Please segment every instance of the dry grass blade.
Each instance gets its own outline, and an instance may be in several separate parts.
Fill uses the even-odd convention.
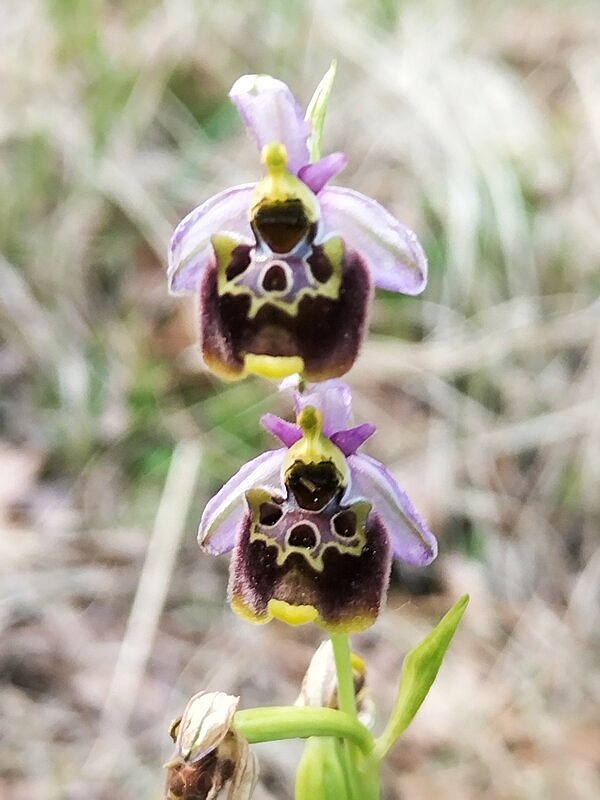
[[[198,442],[184,441],[178,444],[173,452],[167,478],[158,508],[153,529],[146,553],[133,603],[100,719],[100,737],[93,746],[82,770],[82,778],[95,777],[97,781],[103,775],[109,775],[115,762],[121,759],[121,742],[126,730],[128,721],[137,701],[147,663],[151,653],[157,629],[168,591],[185,526],[202,459],[202,450]]]

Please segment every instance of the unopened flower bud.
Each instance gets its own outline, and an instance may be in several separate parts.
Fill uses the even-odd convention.
[[[331,640],[326,640],[319,647],[314,654],[304,677],[299,695],[295,702],[295,706],[325,707],[338,709],[338,688],[336,667],[332,644]],[[352,652],[351,657],[358,719],[366,728],[371,728],[374,723],[374,705],[366,683],[366,667],[364,661],[356,654]]]
[[[258,764],[245,739],[232,729],[232,725],[239,698],[220,692],[199,692],[190,699],[181,718],[172,723],[170,731],[176,745],[176,751],[172,759],[166,764],[167,773],[165,800],[250,800],[258,775]]]

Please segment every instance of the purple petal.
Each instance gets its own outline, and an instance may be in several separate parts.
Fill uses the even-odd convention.
[[[261,425],[268,431],[282,442],[285,446],[289,448],[302,437],[302,430],[298,425],[288,422],[273,414],[267,413],[260,418]]]
[[[395,557],[410,564],[422,566],[430,563],[437,556],[437,541],[424,521],[417,512],[409,498],[390,473],[381,463],[363,453],[348,456],[351,474],[351,484],[343,499],[344,504],[354,502],[360,499],[366,500],[372,504],[373,511],[383,520],[389,534],[393,551]]]
[[[236,106],[247,128],[255,140],[260,150],[267,144],[278,141],[285,145],[288,156],[288,166],[291,172],[296,173],[309,159],[307,140],[311,132],[310,124],[304,120],[303,112],[286,84],[268,75],[244,75],[235,82],[229,94],[230,98]]]
[[[411,295],[420,293],[425,288],[427,277],[427,258],[414,232],[398,221],[376,201],[350,189],[338,187],[325,187],[319,195],[322,216],[326,232],[338,233],[345,241],[349,249],[354,250],[365,259],[371,271],[375,285],[382,288]]]
[[[295,406],[297,414],[306,406],[314,406],[322,412],[324,424],[323,429],[324,434],[329,437],[334,433],[348,428],[351,420],[352,399],[350,389],[343,381],[336,379],[330,379],[313,385],[305,394],[295,393]]]
[[[213,251],[210,238],[214,233],[223,232],[241,235],[253,240],[248,215],[255,184],[243,184],[218,193],[190,212],[176,227],[170,242],[168,274],[169,288],[172,293],[182,293],[196,290],[200,281],[202,272],[213,259]]]
[[[244,465],[221,489],[207,504],[201,518],[198,534],[198,542],[205,551],[213,555],[220,555],[234,548],[237,532],[246,511],[245,491],[252,488],[264,488],[273,493],[281,492],[281,469],[286,448],[266,452]]]
[[[376,427],[370,423],[364,423],[353,428],[336,432],[330,436],[330,440],[347,456],[354,454],[359,447],[376,432]]]
[[[344,169],[348,161],[346,154],[339,152],[334,152],[322,158],[318,161],[301,167],[298,173],[298,177],[316,194],[323,188],[328,181]]]

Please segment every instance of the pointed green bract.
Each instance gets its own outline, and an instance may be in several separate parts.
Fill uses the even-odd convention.
[[[329,68],[318,85],[308,105],[305,117],[311,124],[312,128],[312,133],[308,141],[308,144],[311,164],[317,161],[321,158],[321,147],[324,124],[337,67],[337,62],[333,60]]]
[[[381,761],[385,756],[413,719],[428,693],[436,677],[444,657],[469,601],[469,595],[464,595],[446,614],[435,628],[418,646],[408,653],[404,660],[400,687],[392,714],[381,736],[377,738],[375,752]]]

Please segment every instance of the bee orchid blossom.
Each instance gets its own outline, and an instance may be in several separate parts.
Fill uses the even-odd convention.
[[[234,610],[254,622],[266,622],[275,617],[294,625],[311,621],[334,633],[349,633],[365,629],[375,621],[387,592],[392,556],[414,565],[427,565],[437,554],[437,541],[391,473],[378,461],[356,451],[376,429],[368,423],[350,428],[351,399],[348,387],[337,379],[321,383],[305,394],[296,393],[296,424],[291,423],[269,414],[262,418],[263,425],[281,441],[284,447],[264,453],[241,468],[206,506],[199,528],[199,544],[212,555],[233,551],[230,570],[229,598]]]
[[[268,75],[245,75],[235,82],[229,95],[260,150],[266,174],[259,182],[235,186],[215,195],[190,212],[177,226],[170,242],[168,276],[171,293],[198,292],[200,300],[200,325],[203,354],[207,366],[222,378],[239,379],[252,372],[276,379],[298,372],[313,382],[342,375],[354,364],[364,335],[373,286],[412,295],[424,290],[428,262],[416,236],[375,201],[351,189],[331,186],[327,183],[345,167],[347,159],[343,153],[332,153],[312,163],[309,156],[309,140],[314,131],[286,84]]]

